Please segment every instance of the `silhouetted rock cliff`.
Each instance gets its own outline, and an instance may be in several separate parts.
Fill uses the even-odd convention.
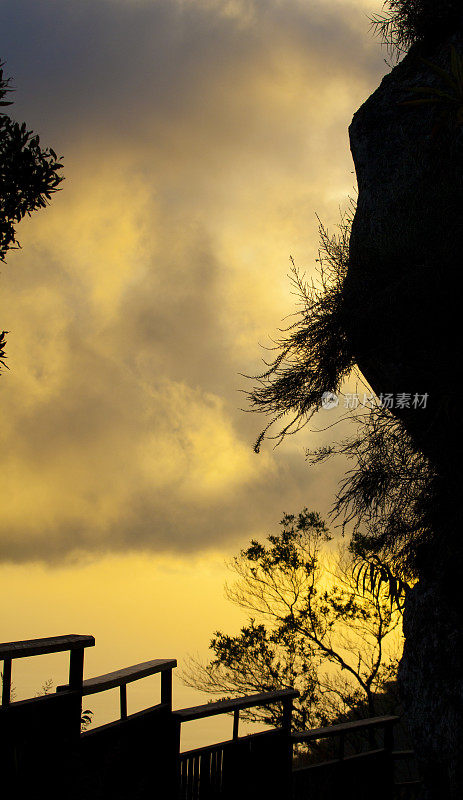
[[[456,366],[459,362],[461,337],[459,281],[463,260],[463,120],[458,118],[459,106],[457,94],[423,59],[451,74],[451,48],[463,54],[463,30],[437,46],[415,45],[404,59],[382,82],[380,86],[356,113],[350,127],[350,141],[358,180],[359,198],[351,235],[349,268],[345,286],[346,322],[357,362],[377,392],[429,394],[426,409],[398,411],[422,450],[445,467],[449,448],[455,444],[454,429],[460,406],[460,399],[455,386]],[[429,87],[455,95],[455,102],[443,102],[430,91],[417,94],[410,90]],[[430,100],[423,105],[400,105],[418,99]]]
[[[419,450],[425,453],[438,472],[432,515],[433,539],[420,565],[420,578],[407,603],[404,620],[406,643],[400,670],[400,684],[426,786],[424,797],[461,798],[463,790],[463,603],[461,593],[463,578],[463,538],[460,494],[462,413],[458,377],[462,343],[461,322],[463,315],[460,280],[463,264],[463,67],[463,24],[442,42],[416,44],[354,116],[349,133],[358,182],[359,198],[351,235],[349,266],[344,288],[345,327],[357,363],[377,394],[400,393],[427,395],[426,408],[394,408]],[[421,98],[426,103],[407,105]]]

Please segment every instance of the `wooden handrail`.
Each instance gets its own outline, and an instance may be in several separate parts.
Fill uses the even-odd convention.
[[[121,720],[127,719],[127,684],[151,675],[161,673],[161,703],[172,709],[172,671],[177,665],[177,659],[156,659],[134,665],[82,681],[79,690],[82,696],[86,696],[119,687],[120,697],[120,716]],[[64,692],[70,690],[70,684],[57,686],[56,692]]]
[[[414,758],[416,754],[414,750],[412,749],[408,749],[406,750],[393,750],[392,755],[395,761],[396,760],[406,760],[410,758]]]
[[[171,670],[177,666],[177,659],[158,659],[137,664],[112,672],[84,680],[82,684],[82,695],[84,696],[93,694],[108,690],[166,670]],[[69,685],[61,685],[57,687],[56,691],[65,691],[69,689]]]
[[[95,646],[95,640],[93,636],[71,634],[62,636],[34,639],[14,642],[0,643],[0,661],[7,659],[14,659],[32,656],[72,650]]]
[[[323,738],[327,738],[338,735],[344,735],[350,732],[356,732],[362,730],[391,725],[397,723],[401,717],[398,716],[385,716],[354,721],[312,730],[292,733],[292,739],[297,742],[315,740]]]
[[[193,756],[195,757],[204,754],[212,753],[215,750],[219,750],[233,746],[234,740],[228,739],[208,745],[191,749],[186,751],[182,751],[179,755],[181,760],[185,760]],[[245,736],[241,737],[241,741],[252,740],[257,740],[261,738],[267,738],[278,733],[280,729],[270,729],[248,734]]]
[[[174,713],[181,722],[185,722],[199,719],[214,715],[232,712],[254,706],[262,705],[266,705],[278,702],[291,700],[295,698],[299,695],[299,691],[292,689],[287,689],[253,695],[227,700],[221,700],[194,707],[177,710]]]
[[[0,643],[0,660],[3,664],[2,707],[9,706],[11,701],[11,689],[12,663],[14,659],[66,651],[70,651],[69,680],[68,688],[75,689],[81,687],[83,676],[84,648],[96,645],[93,636],[70,634],[64,636],[52,637],[4,643]]]

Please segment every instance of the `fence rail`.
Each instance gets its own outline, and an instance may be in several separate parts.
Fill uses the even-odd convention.
[[[83,677],[84,649],[95,645],[95,640],[93,636],[70,634],[62,636],[10,642],[0,644],[0,661],[3,661],[2,706],[9,706],[11,698],[12,661],[19,658],[69,651],[70,655],[69,674],[69,686],[73,689],[81,685]]]
[[[293,770],[293,800],[304,800],[308,797],[317,799],[329,796],[355,796],[357,800],[366,800],[375,795],[375,800],[391,800],[398,788],[406,785],[395,780],[395,762],[413,758],[414,754],[412,750],[394,750],[393,728],[401,718],[397,716],[385,716],[350,722],[303,732],[294,732],[291,737],[293,744],[306,744],[310,749],[325,739],[337,743],[336,751],[331,750],[323,752],[321,759],[312,754],[311,763],[301,764]],[[367,750],[346,754],[346,746],[351,735],[358,736],[366,733]],[[399,796],[410,798],[415,797],[413,792],[419,784],[418,780],[406,783],[410,791]],[[382,741],[377,741],[376,732],[380,732]]]
[[[354,721],[302,732],[296,732],[291,735],[294,742],[306,742],[323,739],[323,738],[344,737],[350,733],[357,733],[361,731],[380,728],[387,729],[389,735],[393,727],[399,720],[400,716],[383,716],[381,717],[371,718]]]
[[[120,719],[127,719],[127,684],[154,674],[161,673],[161,703],[172,707],[172,671],[177,665],[177,661],[173,659],[158,659],[141,663],[82,681],[80,689],[82,697],[119,687],[120,693]],[[70,685],[61,685],[56,688],[57,693],[70,690]]]
[[[299,693],[292,688],[226,700],[218,701],[173,712],[179,724],[222,714],[233,714],[233,731],[231,740],[184,752],[179,755],[179,791],[181,800],[211,800],[215,798],[252,798],[261,795],[271,799],[283,797],[290,781],[292,750],[290,738],[292,703]],[[255,734],[239,737],[239,714],[241,710],[253,707],[272,705],[276,703],[283,703],[282,727]]]
[[[172,673],[177,663],[175,659],[155,659],[83,680],[84,649],[95,644],[93,636],[71,635],[0,644],[0,659],[3,663],[3,690],[0,711],[0,756],[4,794],[32,796],[46,788],[49,798],[61,796],[50,785],[49,753],[53,753],[53,780],[56,787],[66,783],[68,800],[105,800],[110,797],[114,800],[148,800],[153,794],[153,781],[166,786],[166,796],[175,800],[252,800],[262,795],[267,800],[303,800],[352,795],[358,800],[392,800],[394,761],[403,763],[413,755],[412,750],[393,750],[393,729],[399,718],[391,716],[362,720],[306,731],[291,732],[292,704],[299,693],[292,688],[208,703],[172,711]],[[13,659],[69,650],[69,682],[57,688],[56,694],[19,702],[11,702],[11,668]],[[181,725],[220,714],[233,715],[231,739],[180,753]],[[115,688],[120,691],[120,720],[80,733],[81,698]],[[160,674],[162,702],[135,714],[127,714],[127,684],[154,674]],[[248,708],[282,704],[281,726],[255,734],[239,736],[240,713]],[[351,738],[365,736],[368,749],[352,753],[346,751]],[[403,780],[399,791],[408,792],[412,782]],[[293,748],[304,748],[304,754],[293,760]]]

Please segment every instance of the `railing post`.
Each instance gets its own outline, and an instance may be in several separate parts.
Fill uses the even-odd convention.
[[[291,698],[285,698],[283,701],[283,715],[282,726],[290,735],[291,731],[292,721],[293,699]]]
[[[161,703],[169,705],[170,711],[172,708],[172,669],[169,669],[161,672]]]
[[[120,719],[127,719],[127,685],[124,683],[120,685]]]
[[[172,738],[172,745],[173,759],[172,766],[173,800],[180,800],[182,792],[181,766],[180,755],[181,727],[181,720],[171,710],[169,717],[171,726]]]
[[[84,658],[84,648],[77,648],[70,651],[69,681],[69,689],[72,690],[81,689],[83,680]]]
[[[394,738],[393,725],[394,725],[393,721],[390,721],[384,725],[384,745],[385,793],[385,797],[391,798],[392,800],[394,792],[394,774],[393,751]]]
[[[346,735],[342,734],[339,737],[339,742],[338,757],[339,761],[343,761],[344,760],[345,752],[345,736]]]
[[[10,704],[11,696],[11,682],[12,658],[5,658],[3,662],[3,675],[2,698],[2,706],[7,706]]]
[[[235,709],[233,713],[233,740],[234,740],[238,739],[239,729],[239,709]]]
[[[81,731],[82,705],[82,690],[84,666],[84,647],[75,648],[70,650],[69,675],[69,689],[80,694],[76,699],[74,729],[74,737],[79,738]]]
[[[284,796],[290,798],[292,795],[292,778],[293,744],[291,736],[292,722],[293,698],[285,698],[283,702],[283,716],[282,723],[284,739],[284,757],[285,761],[284,768],[284,781],[283,790]]]

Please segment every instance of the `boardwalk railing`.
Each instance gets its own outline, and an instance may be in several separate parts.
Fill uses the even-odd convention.
[[[2,778],[2,786],[5,796],[35,797],[46,785],[48,797],[53,797],[62,776],[68,756],[79,743],[81,722],[81,701],[80,688],[82,684],[85,648],[95,646],[94,636],[70,635],[0,644],[0,659],[3,663],[2,704],[0,708],[0,766]],[[69,651],[69,691],[61,696],[53,694],[21,701],[13,702],[11,696],[12,673],[15,659],[61,652]],[[46,768],[51,757],[54,763],[53,772]]]
[[[178,663],[175,659],[155,659],[82,681],[81,693],[83,697],[118,688],[120,703],[120,719],[81,733],[78,758],[79,768],[79,791],[76,796],[92,799],[135,800],[151,797],[153,789],[153,773],[156,777],[156,782],[166,787],[171,797],[175,796],[177,779],[177,728],[172,717],[172,672]],[[160,675],[160,702],[138,713],[127,714],[127,684],[156,674]],[[69,686],[57,686],[57,692],[67,694]]]
[[[397,716],[385,716],[350,722],[304,732],[294,732],[291,737],[293,745],[307,745],[306,754],[299,754],[295,760],[296,765],[293,771],[293,800],[301,800],[343,796],[355,796],[356,800],[370,800],[371,796],[378,800],[390,800],[394,795],[395,786],[394,775],[394,766],[396,759],[413,757],[413,751],[394,752],[393,728],[401,719]],[[323,741],[329,746],[323,747]]]
[[[177,661],[173,659],[157,659],[138,664],[82,681],[80,689],[82,697],[119,687],[120,697],[120,719],[127,719],[127,684],[157,673],[161,673],[161,704],[167,704],[171,710],[172,704],[172,671],[177,665]],[[69,691],[71,685],[61,685],[56,688],[56,692]]]
[[[269,800],[285,797],[291,778],[292,760],[291,727],[292,703],[298,692],[292,689],[287,689],[229,700],[219,701],[173,712],[179,724],[220,714],[233,714],[233,730],[232,739],[216,744],[184,752],[179,755],[180,800],[211,800],[219,797],[223,799],[264,797]],[[282,726],[265,732],[239,737],[239,719],[240,711],[248,708],[268,705],[282,703],[283,707]]]
[[[393,752],[393,728],[399,717],[383,717],[301,732],[291,732],[292,704],[298,693],[289,689],[209,703],[191,708],[172,711],[172,672],[177,663],[175,659],[160,659],[148,661],[88,679],[83,679],[84,651],[95,643],[94,637],[73,635],[0,644],[0,659],[3,663],[3,686],[0,710],[0,768],[5,796],[46,797],[53,800],[66,796],[67,800],[152,800],[162,787],[162,796],[169,800],[252,800],[261,797],[271,800],[321,800],[327,798],[355,796],[357,800],[392,800],[394,793],[393,762],[410,758],[411,751]],[[11,698],[12,666],[15,659],[69,650],[69,683],[57,688],[57,693],[18,702]],[[180,753],[181,724],[219,714],[233,714],[233,730],[230,740]],[[118,720],[80,733],[82,697],[119,688],[120,716]],[[256,734],[239,736],[240,713],[245,709],[279,703],[283,705],[282,726]],[[127,707],[127,684],[155,674],[160,674],[160,702],[135,714],[129,714]],[[408,780],[395,796],[411,800],[413,787]]]
[[[71,634],[62,636],[5,643],[0,644],[0,661],[3,661],[2,707],[10,705],[11,695],[12,661],[21,658],[66,651],[70,651],[69,680],[69,688],[74,689],[79,688],[83,680],[84,648],[96,645],[93,636]]]

